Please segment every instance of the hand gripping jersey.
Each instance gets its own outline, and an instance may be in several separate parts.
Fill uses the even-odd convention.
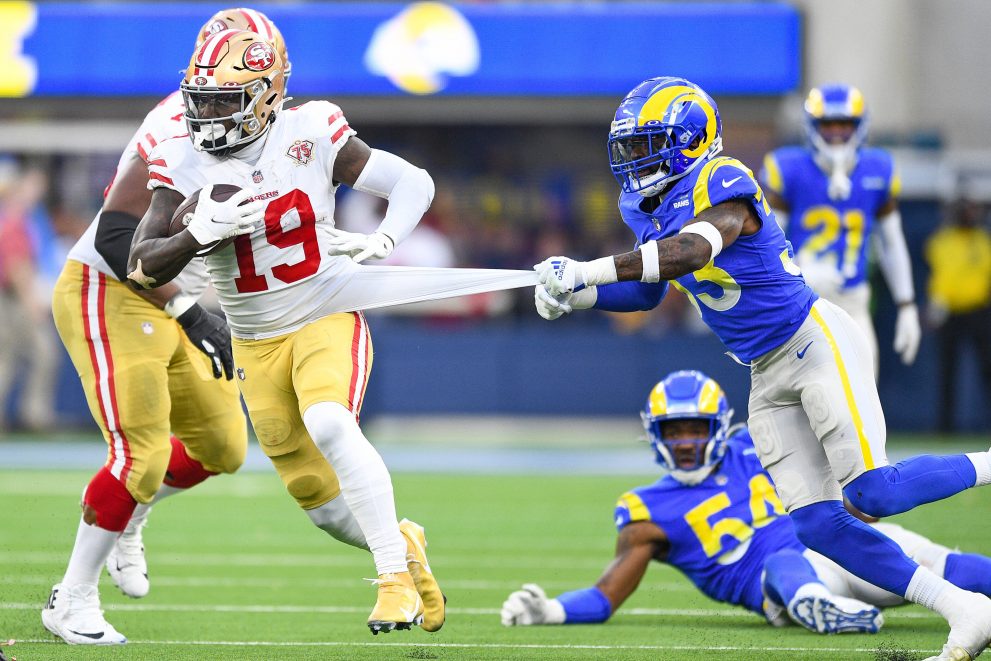
[[[183,117],[185,110],[181,93],[176,91],[164,99],[148,113],[139,128],[132,137],[118,161],[117,173],[135,157],[139,157],[147,164],[149,160],[149,154],[158,143],[187,131]],[[100,213],[96,217],[68,254],[67,258],[83,263],[112,278],[118,278],[95,247],[95,242]],[[207,276],[203,259],[193,259],[174,281],[184,292],[198,298],[207,286]],[[105,192],[105,197],[116,182],[111,181]]]
[[[815,259],[830,259],[844,278],[844,289],[864,282],[867,276],[868,238],[877,217],[877,211],[900,193],[900,180],[889,152],[879,149],[866,147],[858,152],[856,165],[850,174],[851,192],[846,200],[833,200],[828,196],[829,175],[817,165],[812,150],[799,147],[785,147],[772,152],[765,157],[761,178],[767,189],[778,194],[788,203],[790,210],[788,237],[799,254]]]
[[[732,199],[744,199],[752,205],[761,223],[761,229],[753,235],[739,237],[703,268],[672,281],[675,287],[686,293],[707,324],[730,350],[742,361],[750,361],[779,346],[791,337],[805,319],[817,297],[807,286],[793,262],[791,246],[778,226],[759,186],[750,171],[737,159],[718,156],[676,182],[665,195],[656,209],[648,211],[652,198],[645,198],[635,193],[621,193],[619,204],[624,221],[636,235],[639,243],[674,236],[690,220],[707,209]]]
[[[236,238],[232,245],[206,257],[207,268],[234,336],[244,339],[263,339],[288,333],[333,312],[334,296],[343,290],[357,267],[347,256],[327,256],[327,230],[334,227],[335,192],[338,187],[332,176],[336,155],[354,132],[337,106],[322,100],[281,111],[265,138],[258,161],[254,164],[232,157],[221,159],[195,150],[188,136],[161,142],[150,155],[151,187],[167,187],[187,196],[209,184],[231,184],[253,191],[253,198],[267,202],[264,228]]]
[[[719,601],[743,606],[757,613],[762,613],[761,574],[767,557],[777,551],[788,548],[804,551],[767,474],[761,467],[748,430],[742,428],[731,435],[723,461],[703,482],[695,486],[686,486],[667,475],[650,486],[638,487],[619,498],[615,511],[615,521],[618,531],[635,521],[651,521],[663,530],[671,544],[666,562],[685,574],[705,595]]]

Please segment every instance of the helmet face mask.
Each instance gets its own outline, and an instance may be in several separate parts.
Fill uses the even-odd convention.
[[[721,151],[721,122],[715,102],[700,88],[686,80],[678,78],[654,78],[642,83],[628,94],[618,108],[611,126],[608,142],[610,166],[615,177],[625,192],[636,192],[646,197],[657,195],[673,182],[683,177]]]
[[[254,32],[227,30],[210,36],[194,52],[181,87],[186,107],[185,119],[195,148],[222,157],[262,136],[269,128],[284,98],[284,81],[281,58],[271,45]]]
[[[818,159],[829,168],[852,169],[856,159],[856,154],[866,141],[869,119],[862,93],[857,88],[843,84],[828,84],[811,90],[804,104],[806,136]]]
[[[655,459],[678,481],[688,485],[698,484],[708,476],[724,456],[732,411],[721,388],[714,380],[697,371],[683,371],[673,373],[654,386],[650,393],[645,407],[641,414],[642,422],[648,438],[655,452]]]

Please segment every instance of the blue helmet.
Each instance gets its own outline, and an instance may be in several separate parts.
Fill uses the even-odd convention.
[[[674,371],[655,385],[649,393],[641,418],[649,441],[655,450],[656,461],[669,471],[673,477],[687,484],[696,484],[704,479],[725,454],[730,422],[733,412],[722,389],[717,382],[699,371]],[[692,441],[681,440],[671,441],[665,439],[663,433],[663,422],[683,419],[707,420],[709,424],[708,436]],[[674,446],[695,443],[695,463],[689,467],[681,467],[675,459]]]
[[[710,96],[698,86],[682,78],[661,77],[646,80],[628,93],[617,109],[609,134],[608,147],[611,170],[625,192],[636,192],[646,197],[658,194],[666,185],[683,177],[722,150],[721,121],[717,106]]]
[[[817,153],[823,153],[831,148],[819,132],[819,124],[823,121],[851,121],[855,127],[854,133],[843,147],[854,152],[860,148],[866,141],[869,119],[863,94],[855,87],[845,84],[834,83],[824,85],[811,89],[804,105],[805,117],[805,129],[808,140]]]

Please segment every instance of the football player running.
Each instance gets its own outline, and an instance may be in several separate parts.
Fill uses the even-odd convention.
[[[740,161],[722,155],[721,121],[714,101],[699,87],[681,78],[654,78],[640,84],[620,103],[607,140],[611,167],[622,188],[619,204],[622,218],[635,234],[640,246],[632,252],[585,262],[558,255],[535,266],[541,281],[534,293],[537,310],[545,319],[555,319],[576,309],[593,308],[620,311],[651,309],[661,301],[669,282],[685,293],[736,360],[751,367],[749,426],[760,461],[772,477],[801,542],[868,582],[936,611],[950,622],[950,634],[939,659],[971,659],[991,641],[991,599],[959,588],[912,560],[883,533],[854,518],[842,505],[844,493],[858,510],[877,517],[899,513],[972,487],[991,483],[991,456],[986,452],[942,457],[923,455],[889,466],[885,453],[885,425],[872,370],[869,343],[846,312],[816,295],[805,283],[788,244],[756,179]]]
[[[667,376],[650,390],[641,418],[657,462],[668,472],[658,482],[623,493],[616,506],[615,521],[618,531],[616,555],[594,587],[571,591],[549,600],[540,585],[528,584],[508,597],[501,610],[503,625],[603,623],[634,593],[652,560],[674,566],[711,599],[743,607],[765,617],[774,627],[795,623],[817,633],[877,632],[884,620],[878,608],[905,604],[904,598],[867,583],[800,542],[769,477],[758,462],[752,440],[744,424],[730,427],[732,413],[722,389],[714,380],[697,371],[678,371]],[[960,588],[991,594],[991,558],[953,551],[894,524],[871,523],[898,544],[906,554]]]
[[[808,147],[784,147],[767,154],[759,178],[775,217],[796,250],[796,260],[807,283],[817,294],[842,308],[852,317],[868,339],[877,373],[877,341],[869,309],[871,292],[867,277],[870,237],[875,230],[880,243],[879,264],[898,310],[893,347],[906,365],[914,362],[921,336],[910,261],[897,204],[901,181],[889,152],[865,146],[869,118],[861,91],[849,85],[831,84],[812,89],[804,105]]]
[[[384,463],[357,424],[373,356],[368,325],[362,312],[333,312],[365,259],[384,257],[411,232],[431,203],[434,189],[430,175],[393,154],[370,148],[357,137],[338,106],[322,100],[283,110],[285,82],[281,54],[252,32],[228,30],[214,33],[194,52],[182,83],[189,135],[159,143],[150,156],[152,203],[137,229],[130,257],[129,278],[144,287],[157,287],[167,282],[197,254],[233,236],[233,244],[206,256],[206,265],[231,328],[239,386],[262,450],[269,456],[288,491],[315,524],[342,541],[371,550],[378,575],[378,597],[367,623],[373,633],[420,626],[436,631],[444,622],[444,600],[425,560],[423,530],[410,522],[397,523],[391,478]],[[340,183],[388,199],[388,209],[378,230],[368,235],[334,229],[334,194]],[[170,219],[184,198],[202,189],[187,229],[169,238]],[[224,203],[209,197],[214,184],[232,184],[244,189]]]
[[[139,599],[149,592],[149,580],[141,534],[153,502],[186,490],[213,475],[237,471],[245,458],[247,435],[234,375],[227,322],[196,303],[208,282],[202,259],[192,260],[173,282],[156,290],[138,291],[126,286],[127,258],[134,230],[149,205],[149,152],[160,142],[185,131],[183,98],[178,90],[152,108],[124,150],[98,216],[70,252],[53,294],[53,312],[58,330],[81,379],[90,409],[109,446],[108,461],[87,485],[82,498],[83,514],[65,576],[53,589],[41,618],[47,629],[71,644],[120,644],[127,639],[106,622],[99,607],[98,578],[103,564],[122,593]],[[200,29],[197,44],[222,27],[251,27],[285,56],[285,45],[277,28],[261,12],[240,8],[219,11]]]

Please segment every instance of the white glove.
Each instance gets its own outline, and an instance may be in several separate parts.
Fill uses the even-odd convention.
[[[845,281],[844,277],[836,267],[833,261],[827,258],[819,258],[800,254],[796,261],[807,284],[818,294],[828,299],[838,294]]]
[[[214,201],[211,197],[213,185],[208,185],[203,188],[199,194],[196,208],[186,228],[200,245],[208,246],[225,239],[240,235],[251,233],[264,219],[265,202],[257,200],[238,206],[251,195],[250,191],[242,189],[223,202]]]
[[[597,300],[597,286],[590,286],[580,291],[555,297],[550,295],[543,285],[536,285],[534,294],[535,306],[541,317],[547,320],[554,320],[566,314],[570,314],[573,310],[588,309],[593,308]]]
[[[349,232],[335,228],[328,230],[330,237],[328,255],[348,255],[354,262],[359,263],[369,258],[382,259],[390,255],[395,246],[393,239],[384,233],[378,232],[367,234]]]
[[[913,304],[907,304],[899,307],[896,323],[893,347],[896,353],[900,355],[903,364],[910,365],[915,361],[921,338],[921,328],[917,306]]]
[[[524,584],[521,590],[511,593],[502,606],[501,613],[501,621],[504,626],[524,626],[546,624],[563,624],[565,620],[564,607],[555,599],[548,600],[543,589],[538,584]]]
[[[539,276],[541,284],[545,287],[548,294],[555,297],[573,292],[575,288],[585,285],[586,281],[585,275],[584,262],[580,262],[564,256],[554,256],[534,266]]]

